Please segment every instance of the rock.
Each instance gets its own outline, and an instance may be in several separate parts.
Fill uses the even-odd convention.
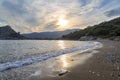
[[[117,76],[120,77],[120,74]]]
[[[95,74],[95,72],[92,72],[92,74]]]
[[[90,73],[93,71],[89,70],[89,74]]]
[[[92,36],[84,36],[82,37],[78,40],[83,41],[94,40],[98,39],[97,38]]]
[[[117,37],[113,39],[116,41],[120,41],[120,36]]]
[[[66,70],[61,72],[57,75],[62,76],[68,73],[68,71]]]
[[[114,77],[114,74],[111,74],[112,77]]]
[[[120,70],[120,67],[118,66],[117,65],[117,70]]]
[[[97,74],[97,76],[100,76],[100,74]]]
[[[71,61],[74,61],[74,59],[71,59]]]

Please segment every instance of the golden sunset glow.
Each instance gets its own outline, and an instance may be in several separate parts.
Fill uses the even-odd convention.
[[[59,19],[58,17],[58,21],[57,25],[61,26],[59,27],[64,27],[68,25],[68,20],[67,20],[62,17],[60,17]]]

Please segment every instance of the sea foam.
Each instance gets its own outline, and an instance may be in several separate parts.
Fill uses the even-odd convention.
[[[0,64],[0,72],[1,72],[15,68],[16,68],[29,65],[35,63],[47,60],[48,59],[59,56],[65,54],[71,53],[76,51],[80,53],[90,50],[100,48],[102,47],[102,44],[99,42],[90,42],[90,43],[83,46],[80,46],[71,48],[58,51],[54,52],[52,52],[48,54],[41,55],[37,57],[29,58],[23,60],[12,62],[8,62]]]

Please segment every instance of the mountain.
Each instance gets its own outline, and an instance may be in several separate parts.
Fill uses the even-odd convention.
[[[4,26],[0,27],[0,39],[26,39],[24,36],[20,35],[19,31],[18,33],[14,31],[11,27],[12,26],[6,25],[8,26]]]
[[[118,37],[120,37],[120,17],[119,17],[117,18],[116,18],[112,20],[101,23],[97,25],[91,26],[88,27],[82,30],[71,33],[67,35],[65,35],[61,38],[66,39],[70,39],[77,40],[82,38],[86,39],[85,38],[89,39],[88,38],[94,39],[101,38],[106,38],[110,39]]]
[[[28,38],[41,39],[53,39],[60,38],[64,35],[66,35],[72,32],[78,31],[80,29],[73,29],[69,30],[61,31],[47,32],[35,33],[25,34],[21,34],[24,36]]]

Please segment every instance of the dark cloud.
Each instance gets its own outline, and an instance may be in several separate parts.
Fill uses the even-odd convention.
[[[0,18],[0,22],[7,22],[7,21]]]
[[[106,12],[105,13],[107,17],[117,16],[120,15],[120,7],[118,8],[116,8]]]
[[[8,24],[9,23],[5,20],[0,18],[0,27]]]
[[[106,0],[101,0],[101,5],[100,3],[99,8],[101,8],[107,5],[108,4],[113,2],[113,0],[108,0],[110,1]]]
[[[2,5],[8,12],[10,14],[13,16],[19,17],[20,16],[22,18],[28,23],[34,26],[39,25],[39,23],[34,13],[29,12],[26,8],[27,2],[26,4],[25,0],[16,0],[16,2],[14,2],[11,0],[6,0],[2,2]]]
[[[91,1],[89,0],[79,0],[79,3],[83,5],[80,6],[85,6]]]
[[[26,11],[26,10],[24,6],[24,0],[16,0],[16,2],[14,2],[10,0],[5,0],[4,2],[3,0],[2,6],[6,9],[11,13],[13,14],[11,15],[21,15],[27,12]]]
[[[32,16],[33,17],[29,17],[25,20],[33,26],[39,26],[40,23],[34,15],[34,17]]]
[[[50,23],[48,24],[43,28],[46,30],[53,30],[58,27],[53,23]]]

